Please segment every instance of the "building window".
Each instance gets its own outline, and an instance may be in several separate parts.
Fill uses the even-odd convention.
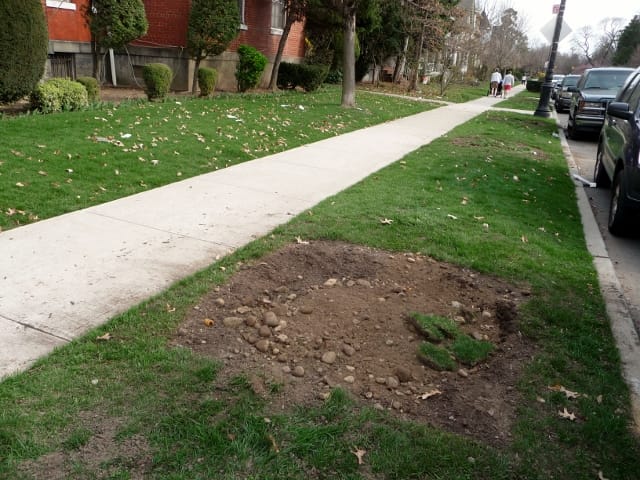
[[[51,8],[55,8],[69,10],[76,10],[76,6],[73,0],[46,0],[46,6]]]
[[[285,24],[286,17],[285,16],[285,11],[284,4],[283,0],[272,0],[271,27],[271,34],[282,34]]]
[[[247,26],[245,22],[245,0],[238,0],[238,5],[240,21],[240,27],[238,27],[242,30],[247,30]]]

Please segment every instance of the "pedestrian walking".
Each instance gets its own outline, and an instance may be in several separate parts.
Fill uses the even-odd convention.
[[[498,68],[497,67],[491,75],[490,82],[491,95],[495,97],[499,93],[497,93],[499,85],[502,80],[502,76]]]
[[[509,69],[503,80],[503,90],[502,97],[506,99],[509,93],[515,82],[515,78],[512,73]]]

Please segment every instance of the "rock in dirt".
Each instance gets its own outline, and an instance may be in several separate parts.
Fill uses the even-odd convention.
[[[394,374],[402,384],[408,382],[412,380],[412,375],[411,371],[407,368],[402,366],[398,366],[394,371]]]
[[[295,366],[292,372],[292,375],[296,377],[302,377],[305,375],[305,371],[303,367],[299,365],[297,366]]]
[[[313,307],[303,306],[300,308],[300,312],[303,314],[304,314],[308,315],[313,313]]]
[[[280,323],[275,313],[271,311],[267,311],[264,315],[264,321],[266,325],[270,327],[274,327],[278,325]]]
[[[335,352],[331,351],[328,351],[323,354],[321,359],[323,363],[329,364],[333,364],[336,360],[337,356]]]
[[[223,320],[223,324],[227,327],[232,328],[236,328],[243,324],[244,323],[244,319],[239,317],[225,317]]]
[[[398,387],[400,383],[398,378],[394,376],[390,376],[389,378],[388,376],[385,382],[385,383],[388,388],[392,388],[393,389]]]
[[[260,327],[259,332],[259,336],[262,337],[266,338],[271,336],[271,330],[268,326],[264,325]]]
[[[270,344],[269,340],[264,339],[257,342],[256,342],[255,346],[257,350],[263,353],[266,353],[269,349]]]
[[[342,346],[342,350],[344,354],[350,357],[354,355],[356,351],[351,345],[345,344]]]

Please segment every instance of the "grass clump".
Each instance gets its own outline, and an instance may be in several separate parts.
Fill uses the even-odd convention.
[[[456,337],[449,347],[451,351],[458,361],[466,365],[472,366],[487,359],[494,349],[494,345],[490,342],[485,340],[478,340],[462,333]]]
[[[450,352],[447,348],[427,342],[422,342],[418,348],[418,358],[426,365],[436,370],[440,371],[445,370],[452,371],[456,369],[457,365]]]
[[[414,312],[408,317],[411,323],[422,336],[433,342],[439,342],[447,338],[452,338],[459,334],[459,329],[455,322],[448,318],[436,315],[425,315]]]

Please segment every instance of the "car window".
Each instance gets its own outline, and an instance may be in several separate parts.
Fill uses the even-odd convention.
[[[598,71],[596,72],[590,72],[590,73],[584,85],[584,89],[610,89],[608,90],[619,89],[623,85],[630,73],[625,71]]]
[[[562,86],[567,87],[572,86],[576,86],[580,77],[565,77],[562,82]]]
[[[640,114],[640,110],[638,108],[640,101],[640,73],[636,78],[635,88],[631,92],[628,102],[630,107],[630,111],[636,112],[636,115]]]
[[[618,96],[618,101],[627,103],[631,103],[629,100],[631,96],[634,92],[634,89],[640,80],[640,72],[637,72],[629,81],[626,85],[624,90],[622,90]]]

